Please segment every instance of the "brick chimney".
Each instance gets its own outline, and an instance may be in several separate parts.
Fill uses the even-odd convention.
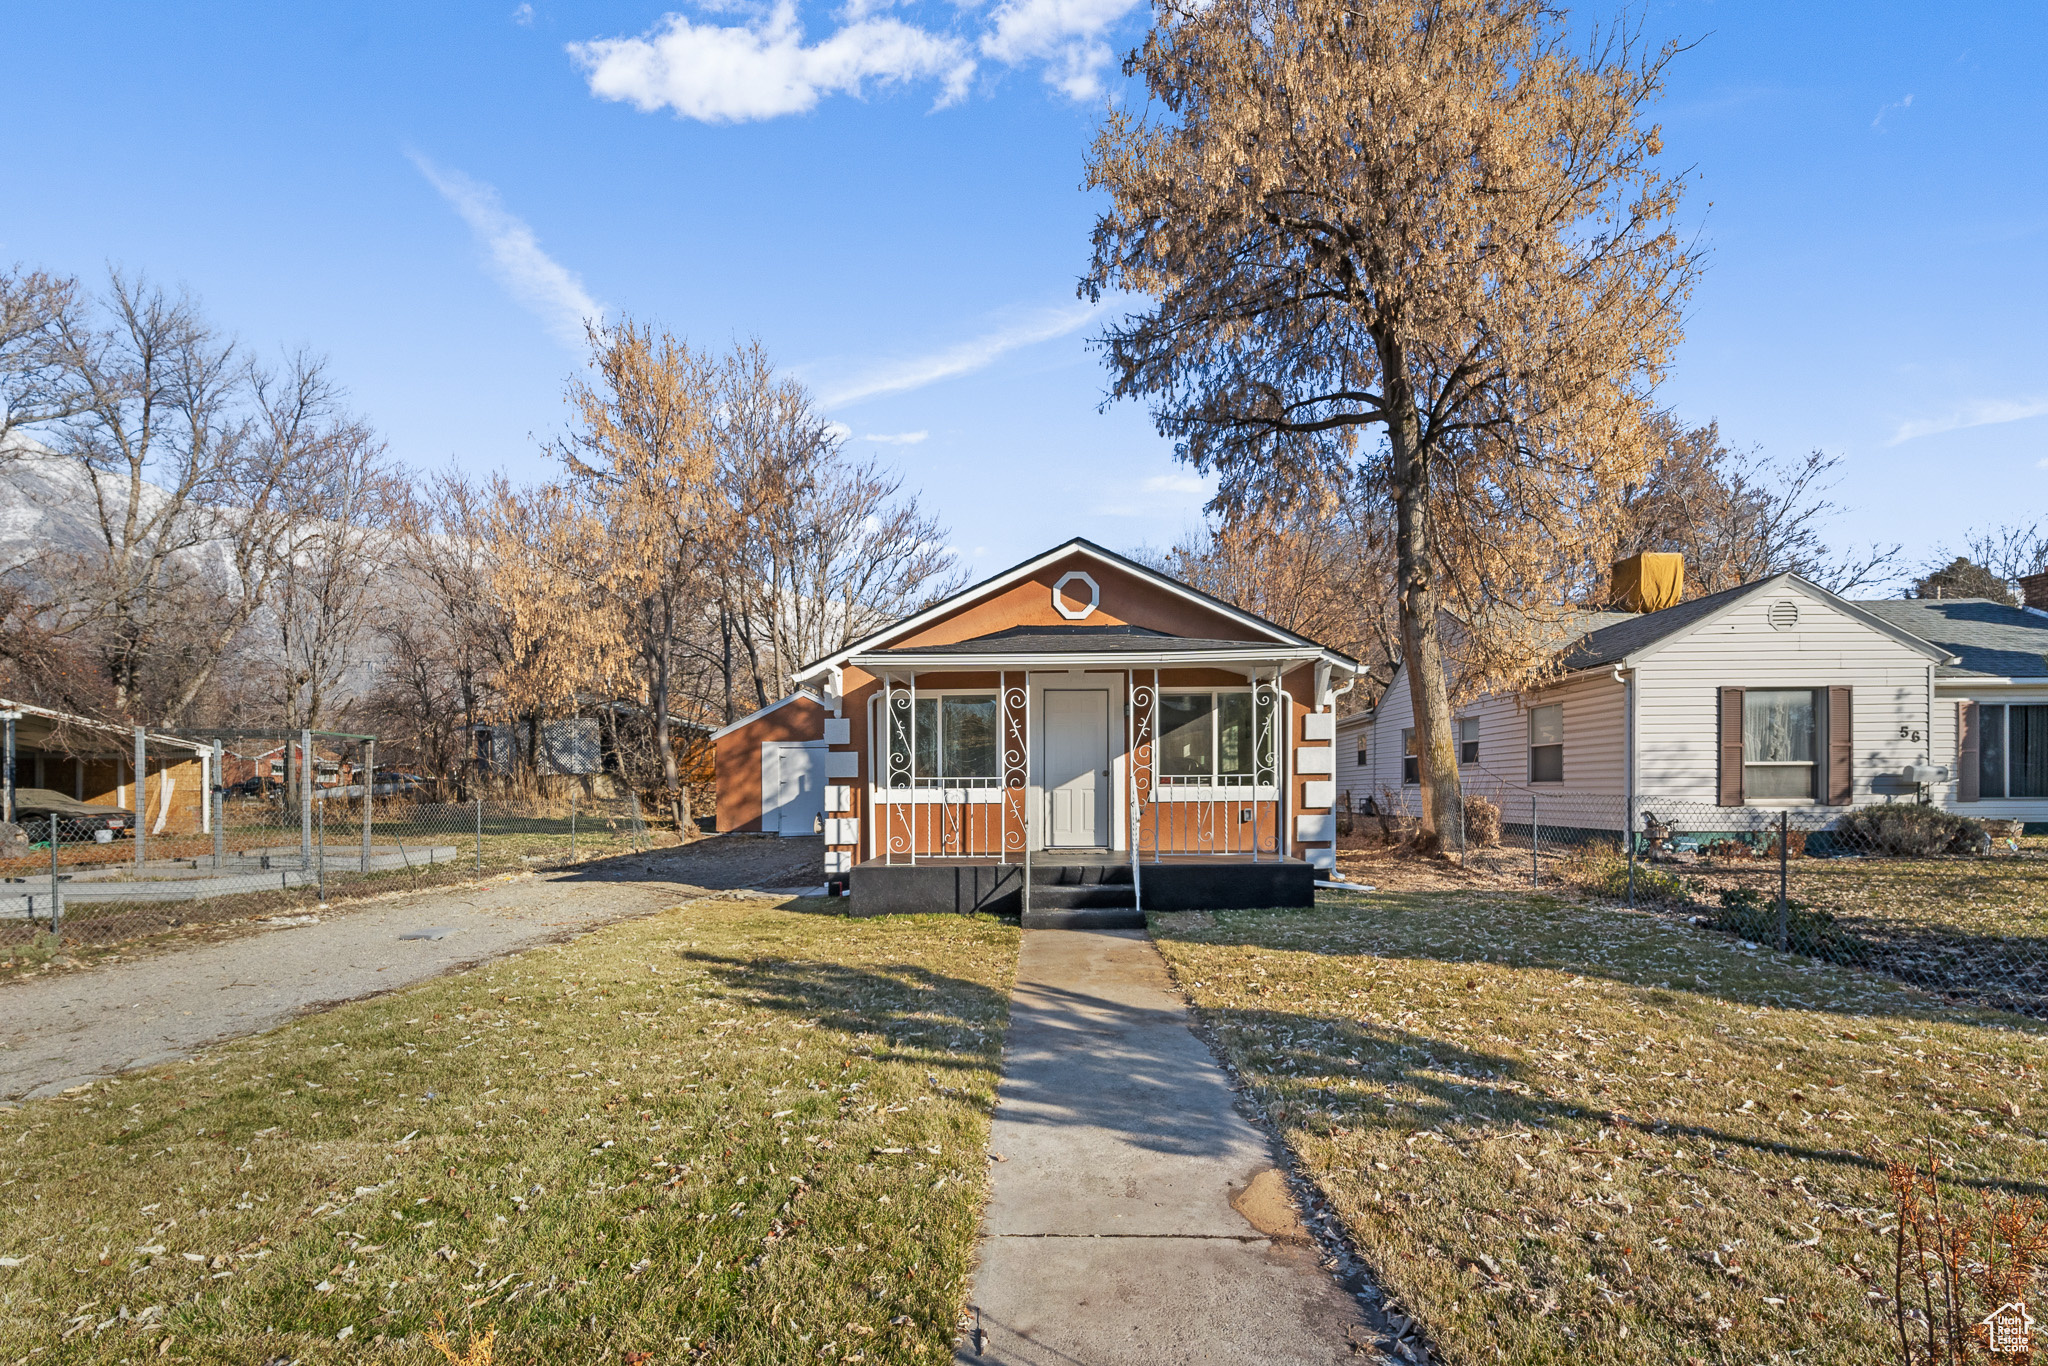
[[[2048,573],[2038,573],[2033,575],[2025,576],[2018,579],[2023,606],[2048,611]]]

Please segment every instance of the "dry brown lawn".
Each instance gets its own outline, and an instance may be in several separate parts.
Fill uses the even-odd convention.
[[[1154,935],[1208,1032],[1333,1206],[1381,1283],[1445,1358],[1462,1363],[1872,1362],[1887,1359],[1888,1208],[1882,1156],[1931,1142],[1957,1199],[2048,1194],[2042,1027],[2018,1017],[1952,1010],[1881,977],[1767,952],[1673,920],[1532,896],[1468,892],[1326,897],[1314,911],[1154,915]]]

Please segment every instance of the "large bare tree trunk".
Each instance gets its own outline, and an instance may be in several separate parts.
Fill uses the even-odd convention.
[[[1430,458],[1421,445],[1420,420],[1406,385],[1389,385],[1399,397],[1391,406],[1388,430],[1396,487],[1396,548],[1399,627],[1408,676],[1417,743],[1418,772],[1423,798],[1423,823],[1441,847],[1463,850],[1462,797],[1434,589],[1428,508]]]

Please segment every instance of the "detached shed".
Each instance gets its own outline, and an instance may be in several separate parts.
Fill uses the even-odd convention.
[[[827,751],[833,742],[845,743],[848,721],[833,718],[825,701],[809,690],[799,690],[711,734],[716,763],[717,827],[720,832],[762,832],[794,836],[818,834],[823,816],[828,765]]]

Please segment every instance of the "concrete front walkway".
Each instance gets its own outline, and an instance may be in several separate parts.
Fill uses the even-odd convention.
[[[1331,1363],[1358,1360],[1353,1344],[1372,1342],[1357,1303],[1329,1274],[1301,1225],[1267,1140],[1235,1109],[1226,1077],[1197,1036],[1157,952],[1142,932],[1035,930],[1024,935],[993,1135],[993,1190],[971,1305],[980,1328],[957,1350],[956,1362],[1014,1366],[1168,1366],[1172,1363]]]

